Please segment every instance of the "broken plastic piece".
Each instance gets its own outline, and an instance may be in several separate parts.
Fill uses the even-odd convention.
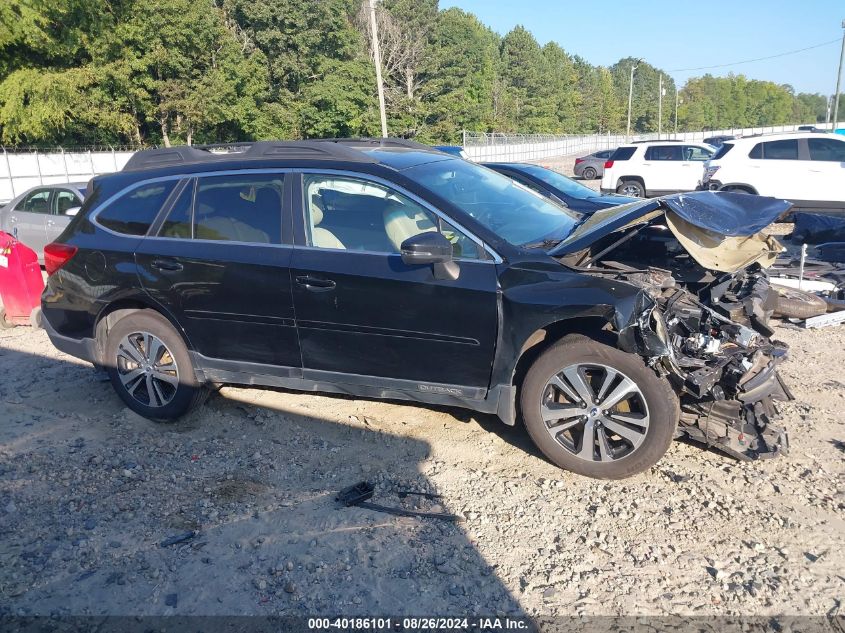
[[[428,518],[434,518],[456,522],[462,522],[466,519],[460,515],[406,510],[402,508],[390,507],[367,501],[373,497],[375,488],[373,484],[364,481],[341,490],[336,496],[336,500],[347,507],[356,506],[398,516]],[[436,494],[408,491],[401,491],[397,493],[403,497],[409,495],[417,495],[429,498],[437,498],[441,496]]]

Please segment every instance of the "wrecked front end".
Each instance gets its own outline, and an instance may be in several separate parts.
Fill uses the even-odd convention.
[[[788,451],[787,432],[774,422],[778,417],[776,403],[793,398],[777,373],[777,366],[787,358],[787,345],[776,340],[768,322],[776,304],[776,292],[770,288],[765,268],[773,262],[781,246],[774,240],[758,232],[747,236],[720,225],[718,232],[676,214],[669,204],[652,210],[644,220],[631,222],[580,250],[558,255],[562,262],[586,272],[625,281],[641,288],[634,301],[617,310],[615,326],[619,348],[643,356],[651,367],[671,381],[680,397],[682,413],[678,431],[683,435],[741,459],[769,458]]]

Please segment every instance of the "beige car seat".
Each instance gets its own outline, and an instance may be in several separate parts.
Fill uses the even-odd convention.
[[[319,226],[322,221],[324,216],[321,196],[318,192],[311,195],[310,213],[312,225],[311,234],[312,245],[321,248],[346,249],[345,245],[329,230]]]
[[[432,221],[430,216],[420,208],[412,208],[397,202],[389,205],[384,212],[384,219],[385,231],[396,252],[401,252],[401,244],[407,239],[421,233],[437,231],[437,227]]]

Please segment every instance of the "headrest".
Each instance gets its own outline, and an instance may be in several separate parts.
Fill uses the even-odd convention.
[[[311,195],[311,203],[310,208],[312,223],[314,227],[318,226],[322,221],[324,216],[323,212],[322,195],[318,192],[316,192]]]

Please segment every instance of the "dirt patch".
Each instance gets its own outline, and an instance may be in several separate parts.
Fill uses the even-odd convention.
[[[838,373],[845,365],[845,327],[814,331],[776,330],[793,349],[782,373],[798,399],[781,407],[792,445],[791,455],[770,461],[739,462],[691,444],[676,442],[650,472],[619,482],[592,481],[558,470],[537,454],[522,429],[505,427],[496,418],[459,410],[264,389],[226,387],[181,423],[161,426],[132,414],[88,366],[56,351],[43,333],[21,328],[0,334],[0,614],[491,614],[835,614],[845,601],[845,387]],[[358,508],[338,508],[335,492],[365,478],[375,483],[377,502],[464,514],[465,524],[397,517]],[[401,498],[399,490],[441,493],[442,499]],[[162,548],[161,541],[196,530],[190,538]]]

